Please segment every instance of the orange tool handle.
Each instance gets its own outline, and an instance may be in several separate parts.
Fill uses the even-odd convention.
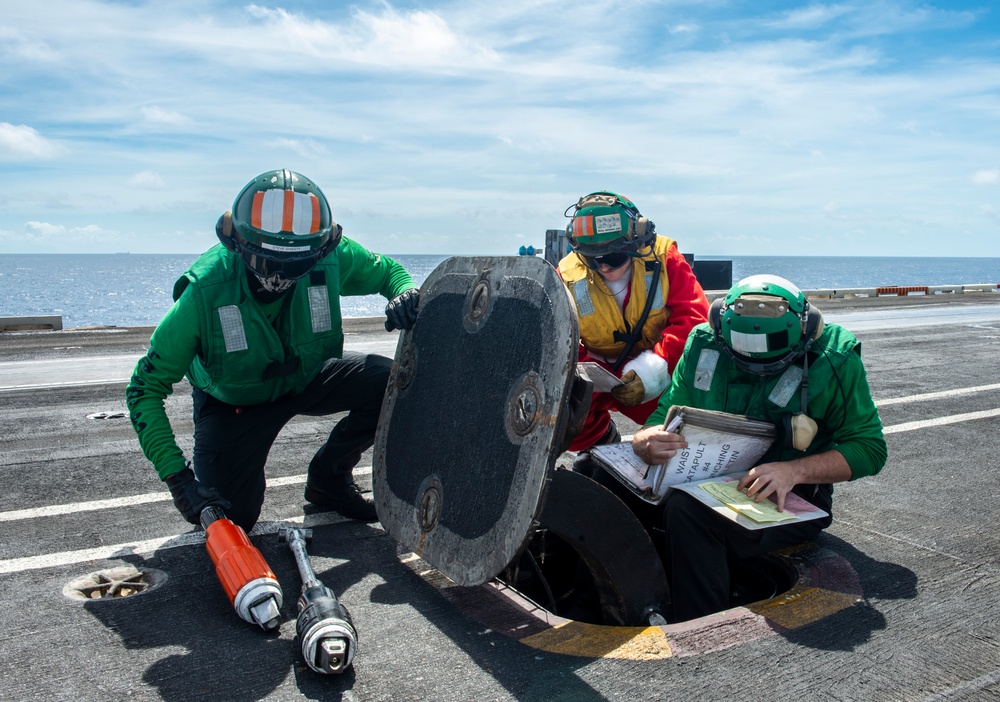
[[[249,540],[243,529],[228,519],[218,519],[206,527],[206,547],[211,558],[216,567],[216,574],[230,602],[234,603],[237,595],[245,585],[262,578],[276,579],[261,553]]]

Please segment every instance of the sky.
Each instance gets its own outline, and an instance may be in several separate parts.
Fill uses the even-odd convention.
[[[193,1],[0,0],[0,253],[200,253],[216,243],[214,224],[245,183],[261,172],[284,167],[301,173],[320,185],[346,235],[377,252],[389,254],[515,254],[521,245],[543,246],[546,230],[566,227],[565,210],[587,193],[606,189],[624,194],[684,251],[699,256],[1000,256],[1000,12],[992,2],[875,0],[816,3],[704,0],[459,0],[455,2]]]

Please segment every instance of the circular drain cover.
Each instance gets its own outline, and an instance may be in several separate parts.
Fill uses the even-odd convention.
[[[131,566],[117,568],[95,572],[80,577],[66,584],[63,589],[63,594],[70,599],[82,600],[119,599],[149,591],[166,580],[166,573],[153,569],[141,570]]]

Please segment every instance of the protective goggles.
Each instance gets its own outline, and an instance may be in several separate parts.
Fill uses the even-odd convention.
[[[591,256],[583,255],[584,260],[590,269],[597,270],[603,265],[607,266],[611,269],[617,269],[623,266],[630,258],[629,254],[622,252],[613,252],[607,254],[596,256]]]
[[[270,253],[257,246],[245,242],[242,246],[242,256],[247,266],[263,279],[279,273],[285,280],[297,280],[305,276],[314,268],[325,252],[325,249],[317,249],[292,256],[278,256]]]

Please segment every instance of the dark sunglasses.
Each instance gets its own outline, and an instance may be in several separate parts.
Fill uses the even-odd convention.
[[[598,256],[583,256],[589,268],[593,270],[598,270],[601,265],[605,265],[612,269],[617,269],[624,265],[630,258],[628,254],[621,252],[616,252]]]

